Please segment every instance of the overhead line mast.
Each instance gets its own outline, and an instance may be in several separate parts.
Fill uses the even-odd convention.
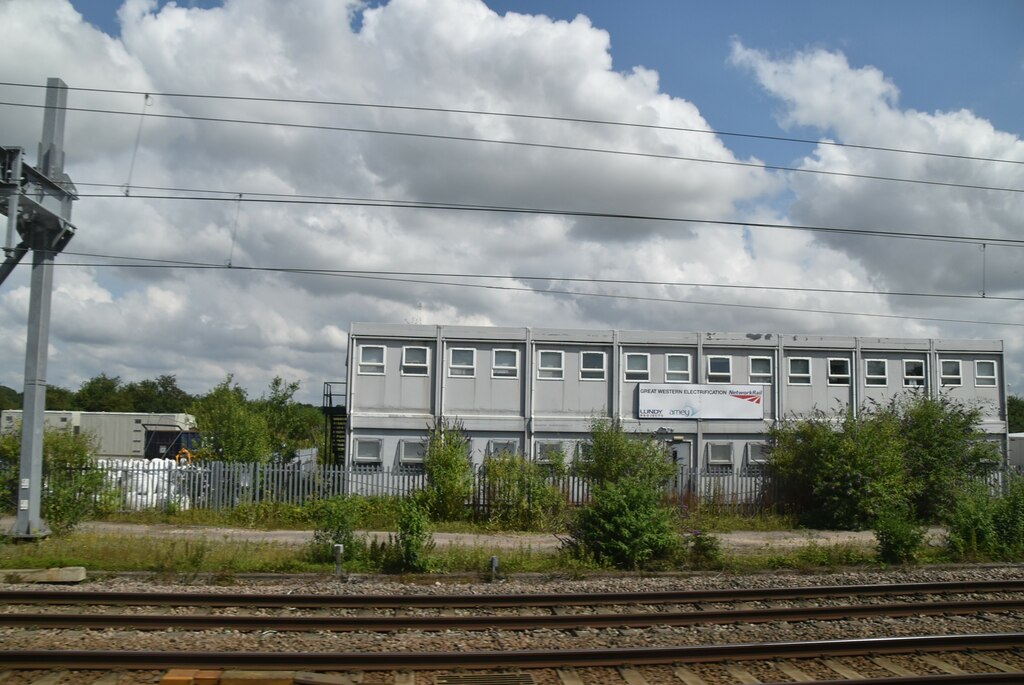
[[[71,205],[77,197],[75,186],[63,170],[64,161],[63,140],[68,86],[59,78],[48,78],[43,131],[38,153],[37,168],[24,164],[22,148],[0,148],[0,198],[6,198],[6,203],[0,202],[0,212],[7,214],[5,259],[0,268],[0,285],[30,249],[33,254],[32,263],[27,337],[21,450],[16,523],[10,534],[13,538],[26,540],[47,537],[51,531],[41,515],[41,505],[44,417],[47,385],[46,378],[54,260],[56,254],[63,250],[75,233],[75,227],[70,223]]]

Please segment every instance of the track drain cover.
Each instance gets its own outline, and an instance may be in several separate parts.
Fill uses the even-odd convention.
[[[498,674],[466,674],[439,676],[436,680],[436,685],[535,685],[535,681],[532,675],[521,673],[500,673]]]

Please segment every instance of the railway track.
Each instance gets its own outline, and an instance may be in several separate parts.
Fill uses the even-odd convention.
[[[349,595],[55,591],[2,591],[0,600],[0,685],[6,671],[17,685],[34,683],[28,672],[92,674],[50,678],[53,683],[92,682],[102,670],[122,674],[110,683],[159,682],[159,668],[239,669],[291,673],[292,683],[476,684],[596,685],[600,683],[711,685],[787,682],[841,682],[870,677],[877,683],[953,683],[1024,682],[1024,580],[732,590],[563,594]],[[828,639],[734,639],[760,624],[759,638],[831,631],[850,634]],[[837,598],[876,598],[866,603],[837,603]],[[151,607],[175,608],[164,613],[138,613]],[[131,641],[134,647],[110,650],[110,644]],[[125,673],[150,673],[135,680],[124,680]],[[337,610],[354,610],[354,615],[322,615]],[[231,645],[226,649],[201,649],[212,644]],[[367,615],[379,610],[393,610],[394,615]],[[980,631],[986,624],[1002,629]]]

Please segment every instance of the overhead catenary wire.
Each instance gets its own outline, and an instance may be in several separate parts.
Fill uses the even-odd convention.
[[[569,145],[443,134],[318,124],[312,124],[179,114],[149,113],[148,117],[176,120],[281,127],[313,130],[407,137],[445,141],[455,141],[543,149],[625,156],[721,165],[766,170],[880,181],[998,192],[1024,193],[1024,188],[1013,188],[949,182],[924,179],[916,179],[773,165],[735,160],[721,160],[655,153]],[[136,114],[130,111],[68,106],[65,111],[131,116]],[[21,107],[43,109],[46,105],[0,101],[0,106]]]
[[[248,202],[274,204],[375,207],[405,209],[420,209],[561,216],[654,222],[719,225],[741,228],[779,229],[956,243],[977,244],[987,243],[1010,247],[1024,246],[1024,239],[1001,238],[992,236],[965,236],[870,229],[862,229],[750,221],[694,218],[547,208],[515,207],[510,206],[367,198],[309,195],[289,195],[243,191],[228,191],[146,186],[134,186],[140,190],[157,190],[164,192],[205,193],[216,197],[201,195],[149,195],[136,193],[131,199]],[[78,192],[78,198],[123,198],[117,194],[89,193]],[[78,182],[77,187],[110,187],[115,184]]]
[[[866,295],[888,297],[917,297],[921,298],[994,300],[1016,302],[1024,302],[1024,297],[998,296],[987,296],[983,294],[936,293],[783,286],[676,281],[660,281],[545,275],[499,274],[405,271],[350,269],[321,269],[285,267],[259,267],[269,271],[300,271],[306,274],[341,275],[366,275],[461,278],[527,281],[549,281],[596,284],[725,289],[755,290],[836,294]],[[153,262],[154,267],[165,266],[219,266],[214,264],[189,262],[122,255],[111,255],[98,253],[72,252],[64,250],[61,254],[87,257],[130,260],[134,262]],[[145,265],[135,263],[113,265],[76,263],[75,266],[117,266],[140,267]]]
[[[795,307],[673,298],[553,289],[539,289],[515,286],[444,281],[420,278],[345,273],[301,268],[226,265],[178,260],[153,260],[145,257],[144,261],[156,261],[161,263],[144,265],[148,268],[179,268],[213,270],[254,271],[359,279],[381,281],[520,292],[525,292],[538,295],[561,295],[575,297],[589,297],[622,300],[736,308],[878,318],[983,325],[1024,327],[1024,322],[992,321],[863,312]],[[138,267],[138,264],[112,264],[64,263],[64,266],[90,266]]]
[[[152,95],[170,98],[181,98],[308,105],[470,115],[596,125],[689,133],[836,147],[964,160],[1024,165],[1024,160],[1019,160],[977,156],[884,146],[741,132],[590,118],[473,109],[331,100],[322,100],[287,97],[251,96],[173,92],[159,92]],[[85,87],[66,87],[73,91],[136,95],[144,93],[138,90]],[[45,89],[46,85],[0,81],[0,86],[7,86]]]

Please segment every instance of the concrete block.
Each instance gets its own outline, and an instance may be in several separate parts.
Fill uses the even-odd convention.
[[[221,675],[218,685],[294,685],[294,671],[255,671],[225,670]]]
[[[199,669],[196,673],[193,679],[193,685],[219,685],[223,672],[221,669],[212,670],[208,669]]]
[[[39,569],[6,569],[0,570],[0,575],[5,583],[78,583],[86,580],[86,569],[82,567],[65,567],[61,568]]]

